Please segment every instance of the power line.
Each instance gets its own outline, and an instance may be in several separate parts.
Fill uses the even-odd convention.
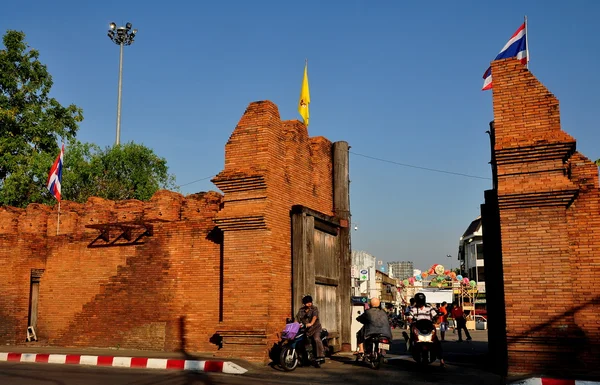
[[[424,170],[434,172],[443,173],[453,175],[461,176],[478,179],[491,180],[491,178],[472,175],[461,173],[455,172],[436,169],[418,166],[402,163],[384,159],[379,158],[350,151],[351,154],[359,156],[370,159],[393,164],[401,166],[407,167]]]
[[[216,175],[210,175],[212,176],[205,177],[194,181],[179,185],[176,187],[181,187],[185,186],[202,181],[206,180],[215,176]]]
[[[430,168],[412,165],[389,160],[379,158],[350,151],[351,154],[374,160],[406,167],[447,174],[479,179],[487,180],[491,180],[491,178],[478,176],[467,174],[449,171]],[[202,181],[209,179],[216,175],[212,175],[206,177],[183,184],[177,186],[182,187]]]

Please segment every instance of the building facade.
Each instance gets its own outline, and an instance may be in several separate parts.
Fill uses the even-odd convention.
[[[414,265],[412,261],[399,261],[395,262],[388,262],[388,272],[390,277],[396,278],[401,280],[413,276],[414,272]]]
[[[458,258],[460,263],[462,275],[477,282],[478,292],[485,293],[485,269],[484,258],[483,235],[483,230],[481,216],[473,220],[459,240],[459,254]]]

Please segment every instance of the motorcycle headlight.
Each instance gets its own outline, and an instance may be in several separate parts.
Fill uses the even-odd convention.
[[[419,334],[418,337],[418,342],[432,342],[433,335],[431,334]]]

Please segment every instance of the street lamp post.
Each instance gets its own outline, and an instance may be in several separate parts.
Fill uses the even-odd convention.
[[[452,273],[452,261],[451,259],[450,266],[450,270]],[[445,257],[450,258],[452,259],[453,257],[449,254]]]
[[[121,109],[122,81],[123,57],[123,49],[125,45],[131,45],[134,41],[135,36],[137,32],[137,28],[132,30],[132,25],[129,21],[125,27],[119,27],[113,22],[109,24],[108,37],[116,44],[120,46],[119,76],[118,85],[117,115],[116,132],[116,139],[115,144],[119,146],[120,142]]]

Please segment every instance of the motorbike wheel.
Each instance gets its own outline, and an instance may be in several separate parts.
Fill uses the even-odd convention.
[[[293,371],[297,367],[299,362],[298,355],[296,351],[290,347],[284,347],[281,352],[280,357],[280,366],[286,371]]]
[[[379,369],[381,365],[382,357],[378,352],[373,352],[371,357],[369,357],[368,363],[371,368],[377,370]]]
[[[427,365],[431,362],[430,360],[430,356],[431,352],[429,351],[423,351],[422,354],[422,358],[421,362],[423,365]]]

